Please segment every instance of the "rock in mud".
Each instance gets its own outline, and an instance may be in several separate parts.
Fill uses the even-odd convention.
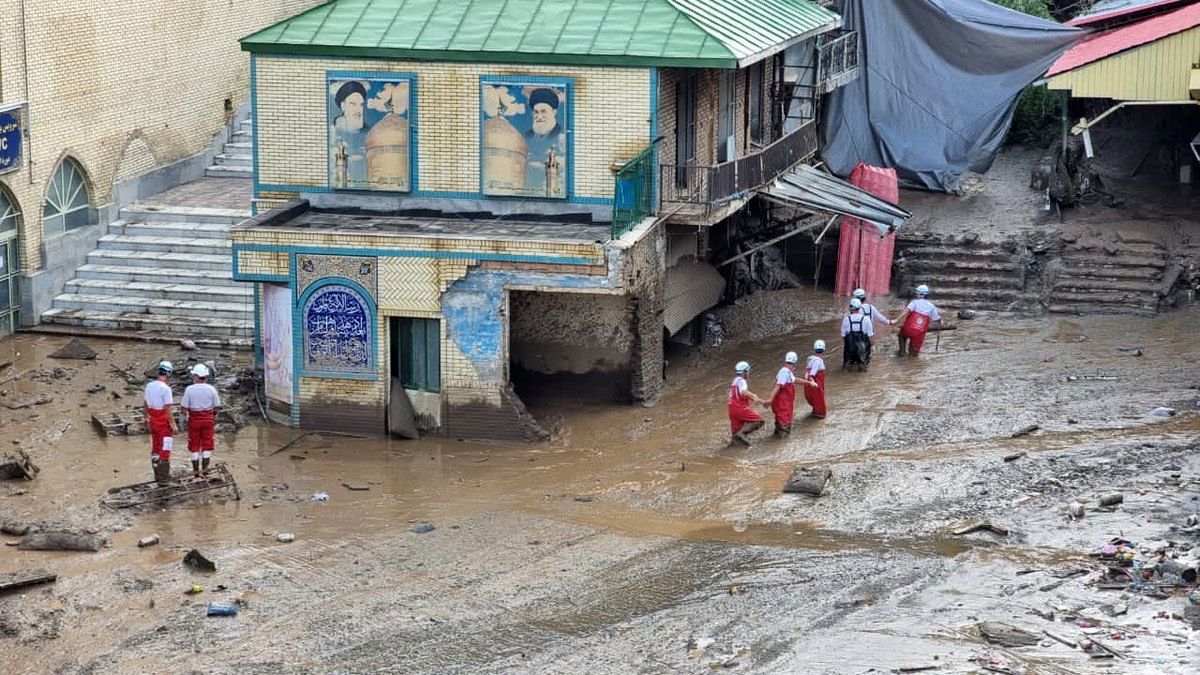
[[[106,543],[106,539],[92,533],[61,530],[48,530],[27,534],[17,547],[22,550],[37,550],[84,551],[93,552],[98,551]]]
[[[1160,406],[1153,409],[1150,414],[1155,416],[1159,416],[1166,417],[1175,415],[1177,411],[1173,408],[1162,406]]]
[[[34,464],[28,454],[23,450],[18,449],[14,455],[7,455],[0,459],[0,479],[10,480],[17,479],[33,480],[40,470],[38,466]]]
[[[215,572],[217,568],[216,564],[196,549],[192,549],[183,560],[184,565],[196,570],[206,572]]]
[[[421,523],[410,528],[410,532],[416,533],[418,534],[432,532],[437,528],[435,526],[429,523]]]
[[[986,621],[978,624],[978,628],[982,637],[990,643],[1005,647],[1018,647],[1034,645],[1040,643],[1040,636],[1034,633],[1003,622]]]
[[[1114,506],[1123,503],[1123,495],[1119,493],[1112,493],[1110,494],[1102,495],[1099,499],[1099,505],[1103,507]]]
[[[783,493],[790,493],[807,494],[813,496],[821,496],[832,474],[830,469],[823,467],[817,467],[809,468],[799,467],[794,470],[783,488]]]
[[[49,355],[50,358],[65,359],[88,360],[92,360],[96,358],[97,352],[81,340],[77,338],[74,338],[59,349]]]
[[[962,309],[957,311],[957,317],[962,320],[972,320],[976,318],[977,314],[975,310],[967,309]]]
[[[6,522],[2,525],[0,525],[0,533],[16,536],[25,536],[29,531],[31,527],[27,524],[15,523],[11,522]]]
[[[184,350],[191,351],[197,349],[197,345],[193,340],[189,339],[183,339],[180,341],[180,345]]]
[[[1011,437],[1015,438],[1030,434],[1035,431],[1040,430],[1040,425],[1035,424],[1029,425],[1019,430],[1012,433]]]

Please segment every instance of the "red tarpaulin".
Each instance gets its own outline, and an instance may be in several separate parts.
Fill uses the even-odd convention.
[[[843,217],[841,221],[835,294],[848,295],[855,289],[862,288],[872,295],[886,295],[889,291],[895,236],[894,232],[882,237],[879,228],[854,217]],[[873,195],[895,204],[899,203],[898,182],[895,169],[875,167],[860,163],[851,172],[850,183]]]

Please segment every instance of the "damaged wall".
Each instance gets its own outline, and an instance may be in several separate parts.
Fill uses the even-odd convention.
[[[615,373],[622,372],[629,368],[634,338],[630,303],[625,296],[591,294],[513,291],[509,296],[511,362],[520,368],[543,374],[566,373],[580,374],[590,372]]]

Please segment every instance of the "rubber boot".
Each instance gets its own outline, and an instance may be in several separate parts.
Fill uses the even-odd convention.
[[[210,458],[202,458],[201,462],[201,467],[202,471],[207,471],[210,463]]]
[[[193,472],[195,473],[199,473],[200,469],[200,461],[198,460],[192,460],[191,463],[193,468]]]
[[[164,485],[170,481],[170,467],[169,460],[161,460],[153,465],[155,479],[160,485]]]

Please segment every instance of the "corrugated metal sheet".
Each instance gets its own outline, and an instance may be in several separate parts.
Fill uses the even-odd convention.
[[[1047,77],[1051,77],[1140,46],[1182,32],[1200,25],[1200,4],[1195,4],[1133,24],[1100,33],[1088,38],[1069,49],[1047,70]]]
[[[809,0],[490,0],[335,0],[274,25],[241,40],[244,50],[263,53],[554,64],[676,66],[732,68],[761,59],[811,35],[838,27],[841,17]]]
[[[809,165],[799,165],[795,170],[771,184],[763,193],[765,197],[787,205],[800,207],[812,210],[854,217],[871,224],[883,234],[896,230],[912,216],[910,212],[836,177],[825,173]]]
[[[725,287],[725,280],[713,266],[702,262],[682,262],[667,269],[664,297],[663,323],[669,334],[674,335],[694,318],[719,302]]]
[[[1047,78],[1047,88],[1055,90],[1069,90],[1074,98],[1109,98],[1120,101],[1174,101],[1187,100],[1190,95],[1189,82],[1193,63],[1200,54],[1200,25],[1152,42]]]
[[[1172,7],[1191,3],[1197,0],[1101,0],[1086,11],[1065,24],[1080,27],[1085,27],[1120,19],[1126,21],[1136,19],[1138,15],[1164,10]]]
[[[889,292],[895,240],[895,232],[881,234],[875,226],[857,218],[847,217],[842,220],[839,232],[838,264],[835,281],[835,294],[846,296],[859,287],[873,295],[885,295]],[[851,184],[889,202],[899,202],[897,173],[895,169],[870,166],[860,163],[854,169],[851,175]]]

